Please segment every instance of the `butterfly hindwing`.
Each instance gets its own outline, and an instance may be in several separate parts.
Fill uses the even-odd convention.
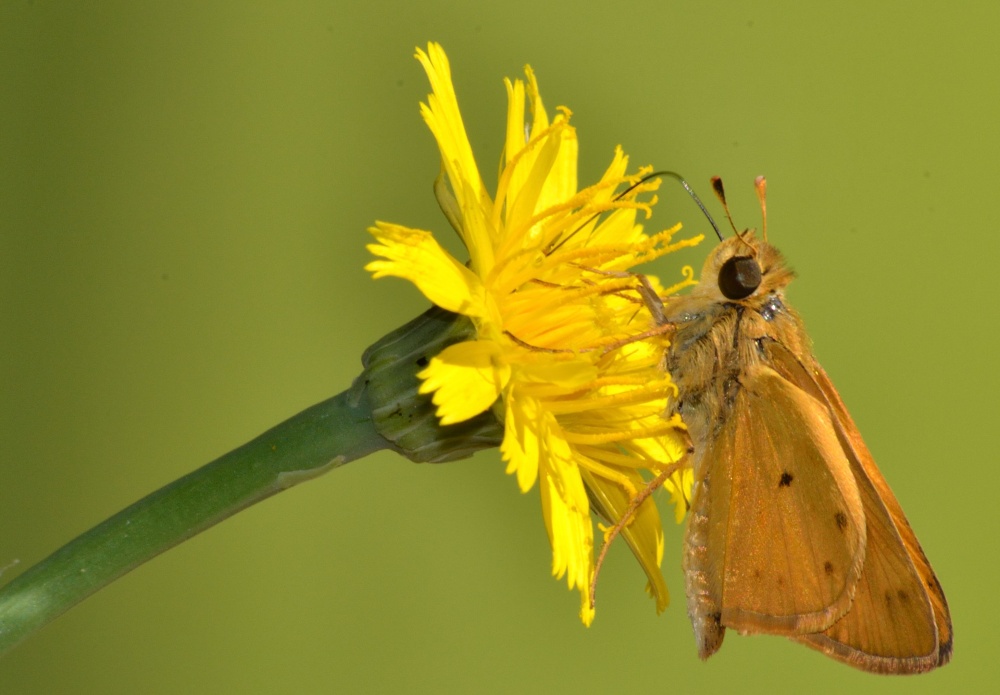
[[[825,372],[813,360],[808,366],[781,346],[774,343],[770,351],[772,363],[782,375],[825,401],[833,417],[838,437],[860,491],[867,530],[866,554],[862,574],[850,609],[844,617],[825,630],[797,637],[799,641],[831,656],[866,670],[885,673],[916,673],[947,663],[951,649],[951,622],[947,604],[939,583],[896,499],[878,470],[854,423]]]

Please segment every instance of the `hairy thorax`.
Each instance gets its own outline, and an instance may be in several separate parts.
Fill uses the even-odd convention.
[[[796,345],[786,345],[797,353],[805,346],[806,338],[797,315],[785,304],[782,292],[776,291],[764,296],[752,297],[750,301],[707,303],[693,295],[677,299],[666,307],[667,318],[676,328],[666,357],[668,370],[678,388],[678,394],[670,403],[670,414],[679,414],[688,427],[692,440],[696,446],[713,438],[741,387],[742,377],[746,370],[759,364],[767,364],[767,343],[780,335],[785,344],[791,335]]]

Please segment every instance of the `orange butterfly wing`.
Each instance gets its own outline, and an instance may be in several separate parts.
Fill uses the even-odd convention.
[[[828,377],[815,361],[808,367],[782,346],[773,343],[769,348],[773,366],[785,377],[828,404],[836,426],[836,431],[861,494],[867,529],[867,542],[863,571],[850,609],[844,617],[825,630],[799,636],[797,640],[832,657],[865,670],[883,673],[917,673],[942,665],[949,660],[952,646],[952,630],[949,610],[939,583],[896,499],[878,470],[854,423]]]
[[[747,632],[793,635],[826,629],[848,611],[861,569],[865,543],[864,519],[859,492],[825,406],[768,367],[757,365],[743,371],[731,413],[696,463],[696,477],[701,483],[692,507],[686,564],[694,600],[688,602],[703,658],[721,646],[721,631],[703,614],[715,615],[719,625]]]

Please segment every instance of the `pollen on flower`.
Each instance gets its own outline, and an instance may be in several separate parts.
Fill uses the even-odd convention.
[[[577,135],[568,109],[560,108],[550,120],[533,72],[526,67],[526,80],[505,80],[508,97],[506,133],[496,191],[487,192],[464,128],[447,58],[437,43],[416,51],[433,88],[420,112],[439,145],[443,174],[434,188],[442,209],[469,252],[468,264],[449,255],[428,232],[380,222],[371,230],[377,241],[368,247],[377,258],[367,266],[376,278],[389,275],[409,279],[436,305],[471,318],[477,337],[447,347],[420,372],[421,392],[430,394],[442,424],[460,423],[491,408],[503,421],[502,457],[523,492],[539,485],[544,522],[553,548],[552,572],[581,593],[581,618],[587,625],[593,617],[590,586],[594,573],[593,516],[616,523],[652,478],[683,455],[685,447],[677,422],[663,418],[668,398],[677,388],[660,366],[670,331],[655,324],[634,267],[701,239],[674,240],[680,225],[649,235],[636,220],[650,215],[659,180],[644,178],[649,168],[629,175],[627,157],[617,148],[601,180],[581,189],[577,181]],[[620,530],[646,573],[659,610],[667,604],[667,590],[659,569],[664,544],[657,507],[649,499],[630,510],[631,520]],[[684,503],[683,478],[678,474],[666,483],[679,509]],[[664,291],[652,277],[647,285],[663,295],[693,283],[689,275]]]

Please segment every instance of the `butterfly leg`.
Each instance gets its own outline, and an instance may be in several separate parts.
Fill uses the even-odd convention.
[[[590,588],[591,602],[593,608],[596,601],[596,587],[601,568],[611,544],[624,528],[630,524],[639,508],[650,496],[654,491],[661,487],[668,478],[686,465],[687,456],[666,466],[657,477],[652,480],[632,498],[628,506],[613,527],[606,532],[603,544],[595,564],[595,568]]]

